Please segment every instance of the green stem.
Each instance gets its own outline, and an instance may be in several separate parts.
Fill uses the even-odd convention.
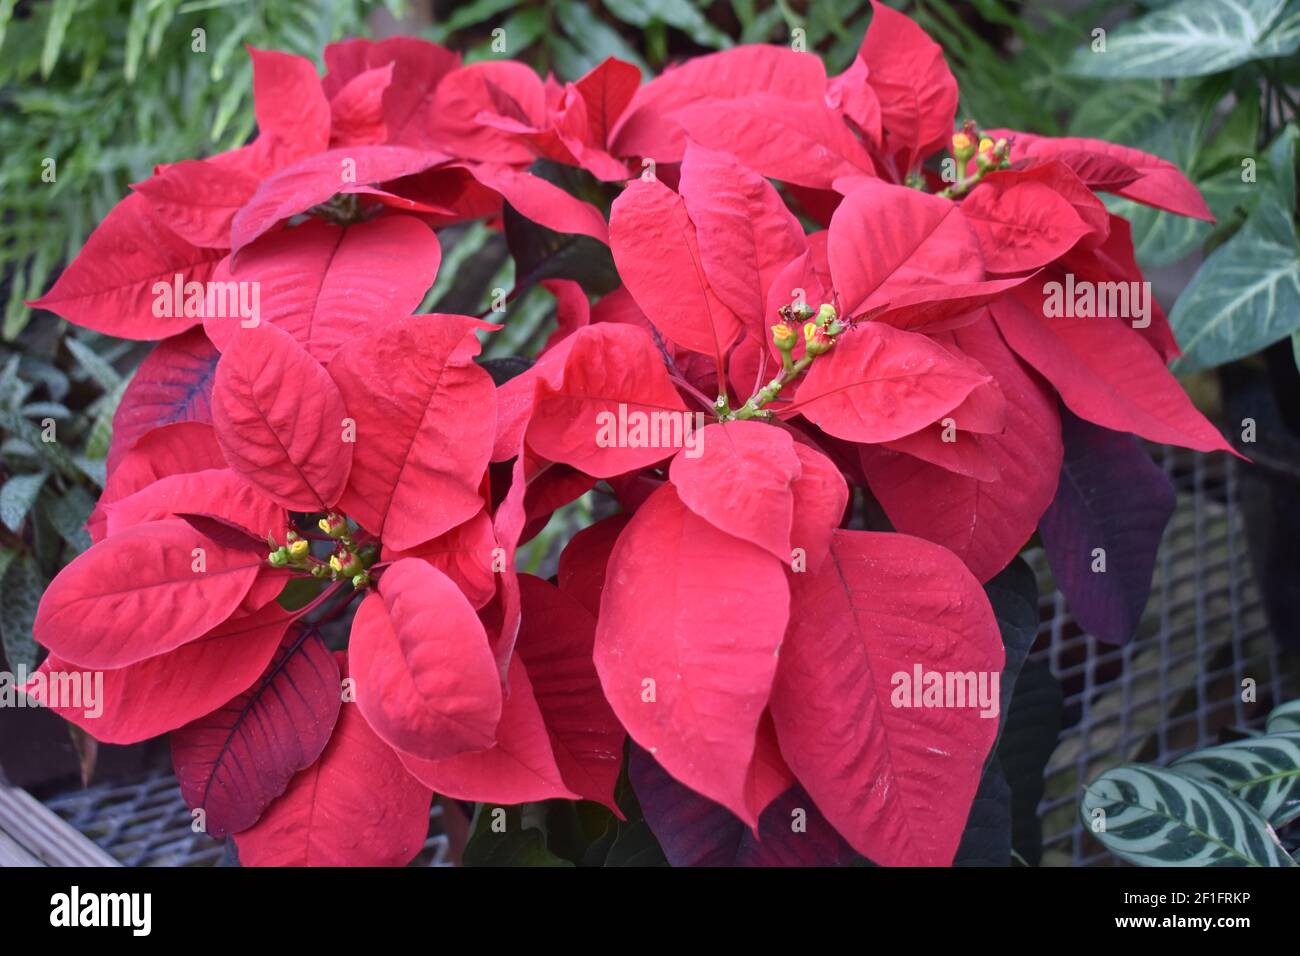
[[[775,399],[786,385],[796,378],[811,365],[815,356],[806,353],[802,358],[783,368],[782,372],[756,393],[738,410],[729,417],[735,420],[747,420],[757,417],[768,417],[771,413],[764,410],[764,406]],[[784,356],[788,361],[790,357],[788,353]]]

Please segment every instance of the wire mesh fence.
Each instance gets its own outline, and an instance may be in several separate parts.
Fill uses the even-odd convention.
[[[1057,746],[1046,767],[1044,797],[1039,807],[1044,843],[1043,865],[1110,865],[1117,861],[1091,837],[1076,812],[1082,786],[1102,772],[1128,760],[1165,763],[1190,750],[1216,743],[1226,729],[1259,727],[1273,704],[1300,695],[1300,662],[1281,653],[1270,632],[1251,570],[1238,494],[1240,465],[1233,459],[1162,447],[1151,449],[1178,491],[1178,503],[1158,555],[1151,598],[1135,638],[1123,647],[1104,646],[1078,628],[1054,583],[1041,550],[1027,554],[1040,584],[1040,629],[1031,657],[1046,662],[1062,684],[1065,711]],[[47,799],[48,806],[126,866],[198,866],[219,864],[225,856],[222,844],[192,830],[192,818],[171,775],[159,772],[131,780],[106,782]],[[426,846],[413,865],[450,866],[449,842],[441,827],[441,807],[434,804]],[[1256,701],[1243,699],[1243,680],[1254,680]]]

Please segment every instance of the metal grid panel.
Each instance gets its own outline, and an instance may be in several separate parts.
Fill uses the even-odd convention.
[[[1206,456],[1169,447],[1152,450],[1178,491],[1178,505],[1159,552],[1150,601],[1136,637],[1121,649],[1102,644],[1080,630],[1054,586],[1041,550],[1027,554],[1039,577],[1041,625],[1032,656],[1046,661],[1064,686],[1065,710],[1058,746],[1047,766],[1045,795],[1040,807],[1044,836],[1044,865],[1113,864],[1117,861],[1088,834],[1076,811],[1082,785],[1107,769],[1130,760],[1164,763],[1192,749],[1218,742],[1219,731],[1228,727],[1259,727],[1273,703],[1300,695],[1300,666],[1281,658],[1271,638],[1250,569],[1242,518],[1237,505],[1238,463],[1227,455]],[[216,865],[223,857],[222,845],[190,829],[190,816],[171,774],[158,774],[122,783],[107,783],[53,797],[47,805],[126,865],[140,866]],[[434,805],[429,840],[414,865],[448,866],[448,840],[441,832],[441,807]],[[1248,676],[1257,681],[1258,703],[1241,701],[1241,681]]]
[[[1300,695],[1300,667],[1280,654],[1270,634],[1251,571],[1238,495],[1238,463],[1234,458],[1160,447],[1151,450],[1178,492],[1178,502],[1157,558],[1151,598],[1135,638],[1123,648],[1102,644],[1080,630],[1054,585],[1041,550],[1028,555],[1040,579],[1040,633],[1031,656],[1046,661],[1063,685],[1065,709],[1058,747],[1047,765],[1045,795],[1039,809],[1044,831],[1044,865],[1114,864],[1119,862],[1093,839],[1077,815],[1081,787],[1106,770],[1128,761],[1165,763],[1194,749],[1218,743],[1221,729],[1259,727],[1273,704]],[[1242,701],[1242,681],[1247,677],[1256,680],[1256,703]]]
[[[58,795],[46,801],[47,806],[126,866],[207,866],[219,864],[226,855],[223,844],[191,829],[192,818],[173,775],[160,772],[121,782],[107,782]],[[442,807],[435,803],[430,814],[430,832],[423,849],[411,865],[440,867],[450,866],[448,837],[442,833]]]

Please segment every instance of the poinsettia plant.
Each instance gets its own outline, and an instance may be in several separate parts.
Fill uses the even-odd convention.
[[[35,629],[49,656],[27,690],[104,742],[132,742],[169,732],[181,791],[210,835],[233,835],[245,864],[406,864],[423,846],[432,796],[497,808],[562,799],[606,806],[613,827],[637,806],[670,863],[949,865],[958,854],[1029,639],[990,601],[1036,531],[1079,618],[1103,640],[1126,640],[1140,615],[1173,493],[1132,436],[1209,451],[1228,447],[1166,371],[1178,348],[1159,305],[1145,297],[1127,222],[1106,212],[1098,191],[1207,219],[1202,198],[1172,164],[1128,148],[957,123],[958,89],[939,48],[904,16],[878,4],[854,65],[831,78],[815,55],[775,46],[744,46],[681,64],[644,83],[636,67],[611,59],[571,84],[506,61],[468,64],[439,46],[406,38],[331,45],[323,79],[301,58],[252,49],[259,136],[233,153],[163,165],[116,207],[38,305],[100,333],[160,341],[121,398],[103,495],[88,525],[95,543],[47,589]],[[440,269],[439,229],[477,219],[506,230],[522,283],[543,280],[556,299],[557,328],[531,367],[496,381],[475,356],[510,315],[414,314]],[[516,571],[516,553],[560,507],[592,493],[608,514],[568,540],[551,581]],[[104,710],[93,718],[55,698],[53,674],[103,672]]]

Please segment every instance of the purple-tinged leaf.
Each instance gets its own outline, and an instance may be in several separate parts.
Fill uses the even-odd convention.
[[[1149,596],[1157,549],[1175,505],[1175,493],[1165,473],[1155,465],[1136,438],[1089,423],[1062,408],[1062,421],[1065,452],[1057,495],[1040,520],[1039,529],[1053,574],[1078,623],[1102,642],[1122,644],[1132,636]]]
[[[632,744],[629,761],[629,776],[646,820],[672,866],[843,866],[863,861],[822,816],[804,790],[797,783],[780,795],[760,814],[758,838],[746,824],[728,810],[678,782],[643,749]]]
[[[341,707],[340,674],[337,662],[316,632],[295,627],[289,630],[265,672],[253,686],[216,711],[172,733],[172,757],[184,799],[191,808],[204,810],[207,835],[217,838],[252,827],[272,800],[281,795],[297,772],[315,763],[331,737]]]
[[[107,459],[107,470],[111,474],[117,464],[143,435],[156,428],[173,423],[194,421],[208,423],[212,420],[210,403],[216,365],[220,355],[200,327],[161,341],[143,361],[124,392],[113,419],[113,440]]]

